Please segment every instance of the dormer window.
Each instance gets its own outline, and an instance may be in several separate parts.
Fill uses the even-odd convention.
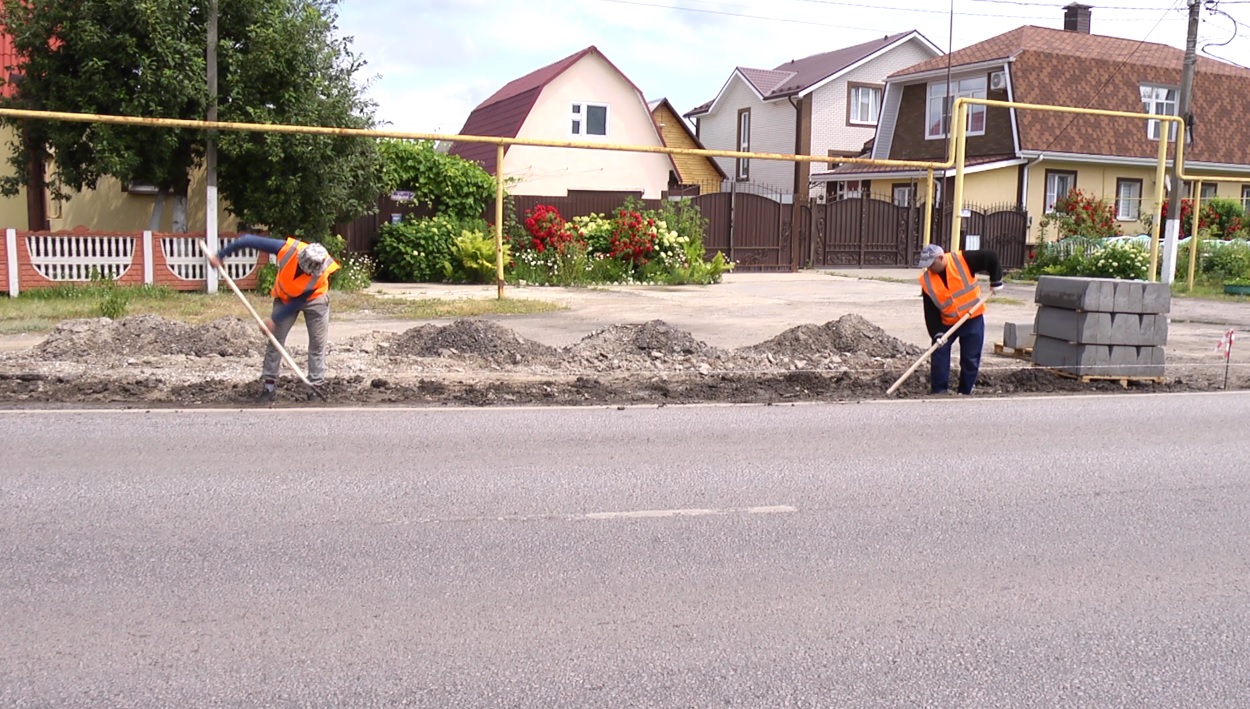
[[[926,116],[926,139],[941,139],[947,136],[953,104],[956,97],[986,99],[987,76],[977,76],[951,82],[949,90],[946,82],[929,83]],[[967,109],[967,135],[981,135],[985,133],[986,119],[986,105],[970,105]]]
[[[1144,114],[1177,116],[1177,88],[1163,86],[1143,84],[1140,89]],[[1159,120],[1147,120],[1148,139],[1159,140],[1161,132]],[[1176,124],[1172,122],[1169,126],[1169,141],[1174,141],[1176,136]]]
[[[573,103],[571,107],[571,135],[586,137],[606,137],[608,133],[608,104]]]

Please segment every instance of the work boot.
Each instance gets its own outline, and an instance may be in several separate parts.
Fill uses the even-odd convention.
[[[311,402],[320,401],[325,401],[324,388],[324,383],[317,383],[312,385],[307,395],[307,401]]]
[[[276,382],[272,381],[265,381],[262,387],[262,391],[258,398],[258,402],[263,403],[271,403],[275,401],[276,397]]]

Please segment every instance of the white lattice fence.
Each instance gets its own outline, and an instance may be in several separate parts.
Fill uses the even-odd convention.
[[[207,263],[196,239],[173,237],[162,237],[160,241],[163,254],[169,270],[178,278],[189,281],[205,281],[207,277]],[[258,252],[254,249],[244,249],[226,258],[223,263],[226,273],[236,282],[250,275],[255,268]],[[238,237],[228,237],[220,239],[222,249]]]
[[[137,238],[129,236],[110,236],[28,235],[26,242],[32,265],[41,276],[51,281],[86,281],[96,277],[118,280],[128,271],[133,262]]]

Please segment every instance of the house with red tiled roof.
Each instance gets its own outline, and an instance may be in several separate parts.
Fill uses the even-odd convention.
[[[940,49],[915,30],[783,63],[772,69],[735,67],[715,98],[687,112],[684,116],[694,121],[698,138],[710,149],[791,154],[844,156],[859,154],[876,129],[885,77],[896,71],[943,54]],[[810,164],[775,161],[758,161],[717,158],[721,166],[736,182],[806,198]]]
[[[1138,113],[1176,115],[1184,52],[1165,45],[1091,34],[1090,7],[1074,3],[1065,8],[1065,30],[1026,25],[952,53],[949,57],[922,62],[887,77],[882,115],[870,157],[906,160],[944,160],[948,150],[948,95]],[[969,109],[964,207],[1017,204],[1031,214],[1030,242],[1038,239],[1040,217],[1073,187],[1112,201],[1125,234],[1140,234],[1158,207],[1154,200],[1160,122],[1069,113],[973,106]],[[1187,173],[1250,177],[1250,70],[1199,56],[1193,87],[1193,134],[1184,154]],[[833,185],[852,183],[905,201],[924,174],[915,170],[870,168],[848,165],[811,175],[814,183]],[[1227,197],[1250,205],[1250,187],[1232,183],[1204,183],[1202,198]],[[952,193],[951,176],[937,186],[946,194]]]
[[[545,140],[656,146],[664,144],[642,91],[593,45],[507,83],[473,110],[459,134]],[[511,145],[506,148],[503,173],[511,193],[521,195],[564,196],[571,191],[634,192],[646,198],[659,198],[675,179],[676,167],[671,157],[661,153],[640,153]],[[496,148],[493,144],[455,142],[449,153],[478,162],[490,173],[495,174]]]

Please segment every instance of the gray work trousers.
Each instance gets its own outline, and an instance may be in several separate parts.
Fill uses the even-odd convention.
[[[324,384],[328,343],[329,307],[329,296],[322,296],[307,302],[302,308],[282,320],[275,320],[274,337],[285,346],[287,336],[297,320],[299,313],[303,312],[309,338],[308,357],[308,379],[314,385]],[[267,381],[276,381],[282,359],[277,349],[270,342],[267,346],[262,369],[262,377]],[[275,298],[272,312],[276,313],[283,304]]]

